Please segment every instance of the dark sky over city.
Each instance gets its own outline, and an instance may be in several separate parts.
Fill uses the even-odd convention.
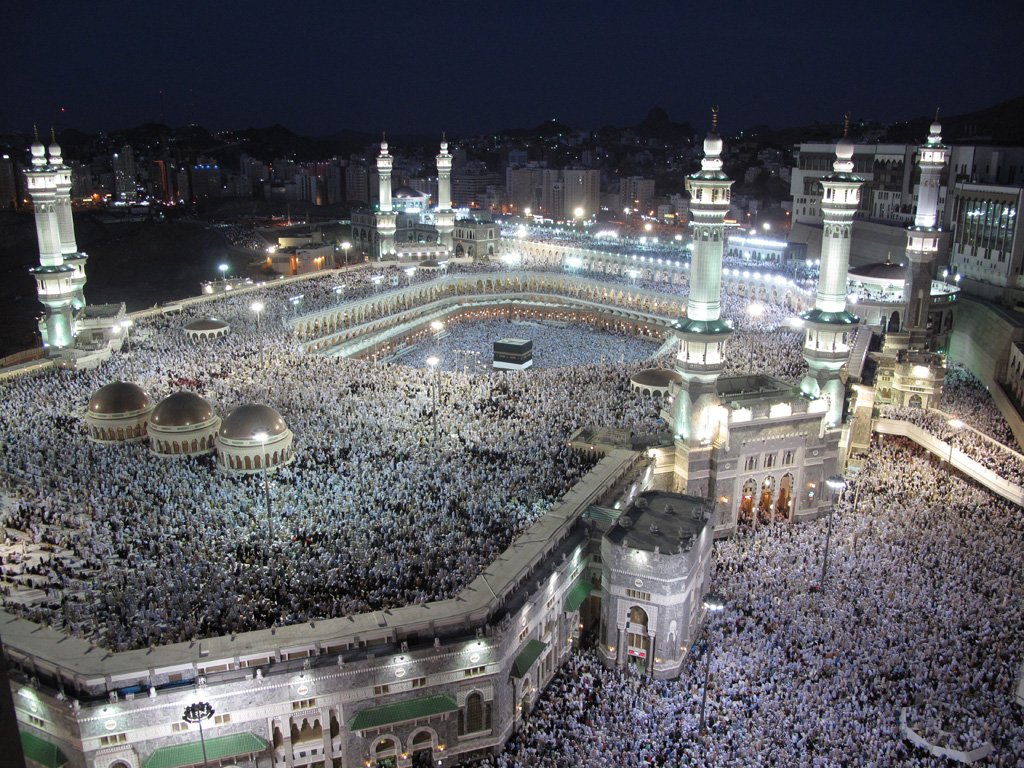
[[[704,127],[709,104],[720,103],[724,131],[763,123],[777,128],[838,119],[847,108],[858,118],[894,120],[931,113],[938,104],[946,115],[975,110],[1020,95],[1019,34],[1024,15],[1019,2],[850,2],[797,0],[785,3],[652,0],[643,3],[564,0],[470,3],[448,0],[375,2],[235,0],[46,3],[9,0],[5,39],[11,53],[0,106],[0,131],[28,131],[33,123],[86,130],[112,130],[161,119],[173,125],[196,122],[214,130],[281,123],[304,135],[325,135],[341,130],[468,134],[558,119],[576,127],[635,124],[656,104],[674,119]]]

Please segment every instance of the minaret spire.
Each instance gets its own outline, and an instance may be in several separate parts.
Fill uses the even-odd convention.
[[[684,486],[688,493],[705,494],[711,486],[711,456],[714,444],[722,439],[716,383],[724,368],[723,346],[732,329],[720,320],[722,267],[725,221],[730,202],[731,181],[722,170],[722,141],[718,133],[718,106],[712,109],[712,126],[704,141],[701,169],[686,179],[686,188],[691,197],[690,209],[693,244],[686,315],[674,325],[679,344],[674,367],[683,380],[673,406],[673,421],[676,438],[675,471],[678,486]]]
[[[31,146],[32,164],[26,171],[26,186],[33,203],[39,251],[39,266],[29,269],[36,282],[39,301],[46,308],[39,324],[43,344],[50,354],[58,353],[73,344],[72,304],[75,292],[73,281],[76,268],[65,263],[63,254],[60,221],[64,200],[64,186],[70,191],[70,170],[61,163],[58,153],[56,165],[47,161],[46,148],[39,138],[38,125],[33,125],[34,139]]]
[[[827,398],[826,421],[830,427],[838,426],[843,416],[844,386],[839,373],[848,360],[850,333],[859,319],[847,311],[847,287],[850,249],[854,216],[859,206],[863,179],[854,174],[854,145],[848,136],[849,112],[844,117],[844,136],[836,145],[833,171],[821,180],[824,191],[822,202],[823,226],[819,277],[814,308],[801,315],[805,322],[804,356],[809,369],[801,384],[801,390],[810,398]]]
[[[394,236],[397,229],[397,215],[393,212],[392,189],[392,171],[394,159],[389,153],[386,138],[386,134],[383,130],[379,153],[376,159],[376,165],[378,173],[379,191],[378,211],[375,215],[376,231],[379,238],[374,245],[374,250],[378,258],[383,258],[395,252]]]
[[[439,154],[435,157],[438,177],[438,197],[434,215],[435,227],[438,231],[439,241],[451,251],[454,247],[452,235],[455,224],[455,214],[452,210],[451,191],[451,175],[453,159],[448,150],[448,144],[445,133],[442,133],[442,137]]]
[[[904,328],[910,331],[924,331],[927,327],[932,275],[938,251],[941,233],[938,227],[938,204],[941,175],[948,156],[948,149],[942,144],[941,127],[937,120],[938,110],[936,110],[936,120],[931,124],[927,140],[918,150],[918,162],[920,169],[920,180],[917,192],[917,208],[913,226],[907,230],[907,247],[908,273],[905,282],[904,299],[908,302]]]

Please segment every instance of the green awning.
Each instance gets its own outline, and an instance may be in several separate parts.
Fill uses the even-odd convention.
[[[46,768],[61,768],[68,763],[68,759],[56,745],[41,738],[32,733],[21,731],[20,736],[23,752],[26,759]]]
[[[377,728],[397,723],[426,718],[458,710],[458,705],[453,697],[442,694],[432,696],[408,700],[373,708],[366,709],[356,714],[349,722],[349,730],[356,731]]]
[[[594,587],[587,579],[580,579],[567,594],[564,601],[564,611],[570,613],[577,610],[587,598]]]
[[[534,663],[547,647],[547,643],[537,640],[530,640],[523,649],[517,656],[513,664],[511,675],[516,678],[523,678]]]
[[[245,732],[205,739],[205,747],[208,760],[218,760],[238,756],[259,753],[267,749],[267,741],[252,733]],[[187,743],[158,748],[143,761],[143,768],[181,768],[185,766],[202,765],[203,761],[202,743],[198,739]]]

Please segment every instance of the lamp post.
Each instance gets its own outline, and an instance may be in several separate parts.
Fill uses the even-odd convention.
[[[265,307],[261,301],[254,301],[251,305],[252,311],[256,314],[257,326],[257,333],[259,337],[261,314]],[[262,339],[258,337],[259,351],[259,361],[260,367],[262,370],[264,364],[263,357],[263,346]]]
[[[207,702],[196,702],[186,707],[181,719],[190,724],[198,724],[200,732],[203,760],[203,764],[208,768],[208,760],[205,745],[205,738],[203,728],[203,721],[212,718],[215,711],[211,704]]]
[[[440,360],[437,356],[432,355],[426,359],[426,363],[433,371],[432,375],[433,403],[432,413],[433,441],[436,446],[438,438],[437,420],[438,392],[437,370]]]
[[[430,326],[434,334],[434,343],[435,351],[438,350],[440,334],[444,327],[444,323],[439,320],[435,320],[430,323]]]
[[[268,433],[260,431],[253,434],[254,439],[260,441],[261,447],[261,464],[265,506],[268,529],[268,544],[272,542],[273,536],[272,511],[267,468],[266,443],[268,437]]]
[[[126,318],[121,321],[121,326],[124,330],[125,334],[126,352],[130,354],[130,329],[133,324],[133,320],[130,318]]]
[[[829,509],[829,513],[827,531],[819,587],[823,590],[827,571],[831,537],[832,531],[832,524],[833,514],[835,509],[837,496],[846,488],[846,480],[841,475],[835,475],[829,477],[826,481],[826,485],[832,492],[832,502]]]
[[[229,264],[225,263],[218,264],[218,270],[220,273],[222,281],[226,279],[230,268]]]
[[[344,255],[344,262],[346,266],[348,265],[349,251],[353,245],[348,241],[344,241],[340,244]]]
[[[752,324],[756,322],[764,313],[764,306],[759,302],[753,302],[747,306],[746,311],[751,320]],[[753,371],[753,346],[754,346],[753,326],[750,331],[748,357],[748,371]]]
[[[705,729],[705,723],[707,691],[709,680],[712,649],[712,641],[710,631],[710,616],[705,630],[707,634],[706,662],[702,688],[702,693],[698,735],[702,736]],[[723,611],[725,607],[724,598],[715,594],[708,594],[703,603],[705,609],[712,614]]]
[[[965,422],[957,418],[954,418],[947,421],[947,425],[955,432],[960,430],[965,426]],[[954,445],[953,444],[953,436],[950,434],[949,441],[949,454],[947,463],[950,469],[952,469],[952,461]]]

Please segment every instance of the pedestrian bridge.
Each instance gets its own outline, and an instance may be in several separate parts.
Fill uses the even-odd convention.
[[[873,421],[872,428],[875,433],[904,436],[913,441],[942,460],[948,462],[956,469],[1003,498],[1024,507],[1024,488],[1008,481],[947,442],[936,437],[917,425],[901,420],[881,418]],[[1011,451],[1023,462],[1024,456]]]

